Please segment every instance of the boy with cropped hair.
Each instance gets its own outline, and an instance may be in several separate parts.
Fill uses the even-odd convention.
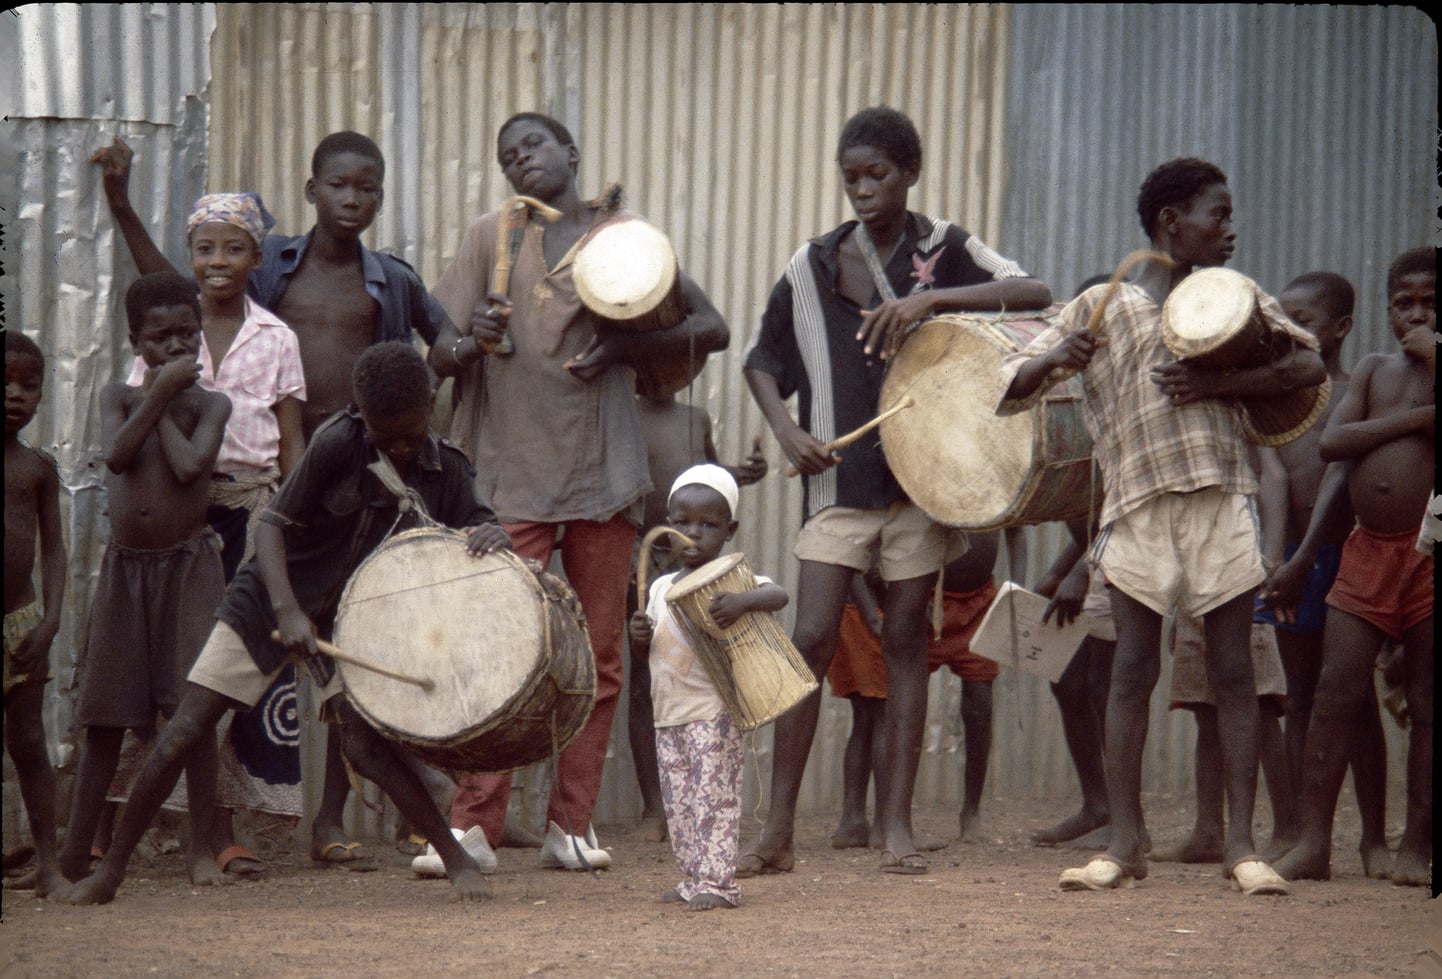
[[[131,343],[148,366],[140,387],[111,383],[101,391],[102,440],[108,472],[107,505],[111,532],[90,611],[87,645],[79,658],[75,724],[84,729],[61,868],[67,879],[77,880],[89,870],[90,849],[108,787],[116,771],[125,730],[147,730],[176,711],[185,675],[205,640],[225,587],[218,537],[206,522],[210,478],[231,410],[229,398],[200,387],[201,310],[193,283],[171,271],[143,275],[126,291],[125,306]],[[213,740],[187,760],[187,790],[191,829],[189,872],[194,885],[216,884],[222,879],[211,844],[215,797],[216,745]]]
[[[1064,308],[1054,325],[1002,364],[998,413],[1026,411],[1059,379],[1082,370],[1085,416],[1106,492],[1093,558],[1110,585],[1118,637],[1106,718],[1106,773],[1113,831],[1106,854],[1061,874],[1062,889],[1111,889],[1146,877],[1141,800],[1141,761],[1153,688],[1159,676],[1162,620],[1173,604],[1203,619],[1207,673],[1216,697],[1231,814],[1225,851],[1225,871],[1235,887],[1249,894],[1286,893],[1286,884],[1254,851],[1251,826],[1256,787],[1259,714],[1249,650],[1254,590],[1264,577],[1256,519],[1249,498],[1257,490],[1233,397],[1318,384],[1326,375],[1312,336],[1289,322],[1271,296],[1259,295],[1258,308],[1272,330],[1291,338],[1293,345],[1264,366],[1223,373],[1176,360],[1163,343],[1160,312],[1169,294],[1195,268],[1225,264],[1235,250],[1231,196],[1221,168],[1193,157],[1164,162],[1145,178],[1137,201],[1143,231],[1167,261],[1148,260],[1134,283],[1121,283],[1103,310],[1097,335],[1085,328],[1095,308],[1114,293],[1103,287],[1088,289]]]
[[[773,290],[744,370],[749,389],[791,463],[803,476],[805,522],[795,547],[801,563],[794,642],[819,679],[826,674],[853,573],[869,569],[879,546],[881,574],[887,583],[882,646],[889,679],[884,721],[887,758],[877,793],[883,873],[916,875],[929,868],[912,838],[911,803],[925,720],[927,609],[938,570],[965,547],[905,497],[874,438],[852,446],[840,465],[826,443],[876,416],[887,358],[906,340],[908,328],[941,311],[1040,308],[1050,304],[1051,290],[959,227],[908,211],[908,194],[920,178],[923,145],[912,121],[894,109],[874,106],[849,118],[838,140],[837,161],[844,189],[857,218],[800,247]],[[795,807],[818,716],[820,691],[778,720],[770,808],[763,834],[740,859],[739,876],[791,871],[794,866],[793,840]],[[799,422],[785,407],[793,393],[798,399]]]
[[[265,515],[258,537],[256,559],[243,567],[226,594],[213,630],[194,666],[177,714],[160,735],[134,784],[111,847],[92,876],[76,885],[69,897],[74,904],[109,902],[122,882],[130,855],[189,758],[213,741],[215,725],[226,710],[253,705],[285,663],[300,657],[311,667],[325,702],[333,703],[346,754],[357,773],[375,782],[437,849],[460,899],[475,901],[485,897],[484,869],[452,836],[403,749],[386,741],[342,698],[330,700],[342,690],[332,667],[318,655],[316,640],[330,635],[341,589],[359,563],[395,529],[415,520],[400,505],[417,501],[433,519],[448,526],[467,529],[469,551],[477,555],[508,546],[509,541],[473,488],[474,472],[461,452],[430,433],[431,378],[419,353],[406,342],[377,343],[356,359],[353,409],[338,415],[317,431],[303,459]],[[389,461],[405,489],[392,488],[374,471]]]
[[[35,887],[36,897],[61,897],[67,886],[58,865],[53,772],[48,757],[43,717],[43,693],[50,678],[49,652],[59,627],[66,575],[66,562],[59,506],[59,476],[54,458],[22,441],[18,433],[35,417],[42,394],[46,360],[37,344],[19,330],[6,329],[5,530],[5,596],[3,674],[5,747],[15,766],[32,834],[36,856]],[[42,591],[37,602],[33,579],[38,534]]]

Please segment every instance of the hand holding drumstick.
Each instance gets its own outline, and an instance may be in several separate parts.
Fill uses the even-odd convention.
[[[876,417],[852,431],[828,443],[822,444],[814,439],[810,439],[826,453],[827,462],[813,469],[806,469],[808,475],[823,471],[841,460],[836,451],[852,444],[886,420],[915,404],[915,399],[908,395],[899,402]],[[787,467],[786,475],[792,478],[804,470],[800,467],[806,462],[815,463],[815,460],[803,457],[796,466]]]

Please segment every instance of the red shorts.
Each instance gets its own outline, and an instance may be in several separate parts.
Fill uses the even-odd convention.
[[[1432,616],[1434,599],[1433,557],[1416,551],[1417,534],[1414,530],[1385,536],[1358,525],[1343,546],[1341,561],[1335,582],[1326,599],[1327,605],[1363,619],[1395,639],[1400,639],[1406,630]]]
[[[928,639],[928,671],[933,673],[945,665],[964,681],[992,681],[1000,674],[1000,667],[996,662],[970,652],[969,643],[996,594],[995,583],[988,581],[982,587],[967,593],[944,593],[942,634],[940,639]],[[843,609],[836,651],[826,677],[834,696],[845,697],[855,694],[880,699],[887,696],[887,675],[879,638],[870,631],[858,607],[849,603]]]

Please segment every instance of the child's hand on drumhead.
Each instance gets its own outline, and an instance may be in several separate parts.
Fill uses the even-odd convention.
[[[467,550],[473,557],[512,547],[512,541],[504,529],[499,524],[484,524],[468,529],[467,534]]]
[[[868,357],[879,349],[881,360],[895,355],[904,341],[909,327],[929,317],[932,310],[928,293],[924,292],[894,300],[883,301],[875,310],[862,310],[863,326],[856,336]]]

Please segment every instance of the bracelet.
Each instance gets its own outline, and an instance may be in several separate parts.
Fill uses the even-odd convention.
[[[459,348],[461,344],[467,337],[461,335],[453,344],[451,351],[452,359],[460,366],[468,366],[461,359],[459,353]]]

